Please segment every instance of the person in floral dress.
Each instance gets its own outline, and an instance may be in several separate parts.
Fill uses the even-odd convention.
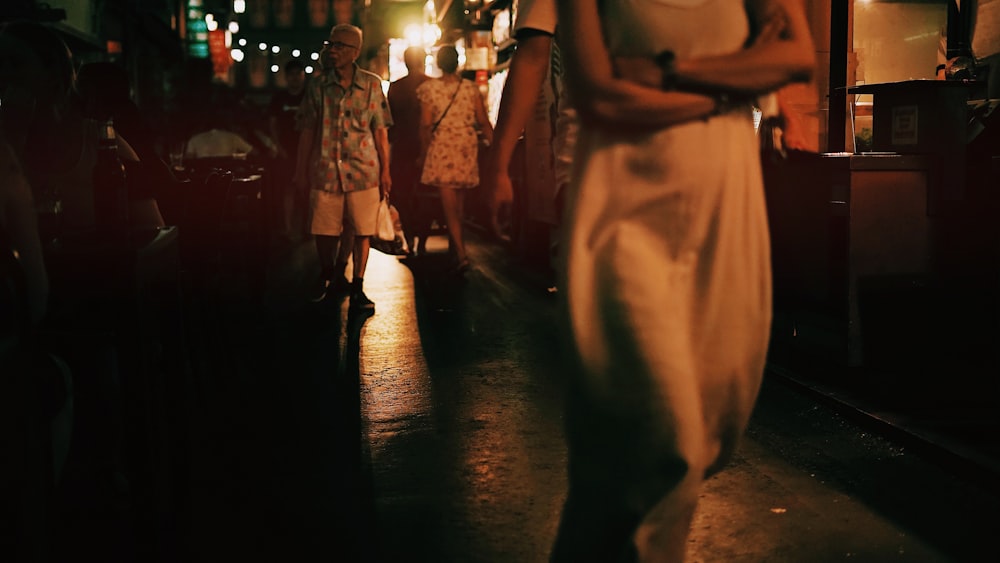
[[[416,92],[421,104],[421,144],[422,166],[421,183],[438,188],[449,235],[456,260],[456,272],[461,273],[468,269],[469,262],[463,242],[461,225],[464,191],[479,185],[478,148],[480,134],[485,143],[491,143],[493,130],[487,116],[484,100],[473,82],[462,79],[457,72],[458,64],[458,51],[452,46],[444,46],[438,52],[437,63],[443,74],[440,78],[430,80],[421,85]]]

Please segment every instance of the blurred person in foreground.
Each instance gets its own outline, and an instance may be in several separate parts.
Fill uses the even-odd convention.
[[[51,513],[53,493],[62,476],[73,435],[74,404],[72,374],[64,361],[52,353],[39,331],[47,309],[49,285],[31,189],[13,150],[7,142],[0,123],[0,253],[0,296],[0,338],[0,447],[4,453],[0,462],[0,539],[5,555],[17,561],[47,561],[52,543]]]
[[[68,232],[87,231],[95,227],[92,173],[96,161],[100,124],[86,116],[81,99],[76,90],[76,75],[71,53],[62,40],[49,28],[34,22],[16,21],[0,25],[0,55],[3,59],[0,72],[0,93],[3,97],[4,125],[7,137],[20,161],[35,196],[57,197],[61,204],[61,227]],[[163,226],[163,222],[154,198],[130,186],[130,216],[133,227],[139,228]],[[119,155],[123,161],[139,162],[139,158],[122,136],[117,136]]]
[[[487,116],[484,99],[473,82],[461,78],[458,72],[458,51],[451,45],[439,48],[437,62],[443,76],[425,82],[416,91],[421,107],[420,131],[422,172],[420,182],[438,189],[456,264],[454,269],[456,273],[463,273],[470,267],[462,232],[463,205],[465,190],[479,186],[478,151],[481,133],[486,144],[492,143],[493,129]]]
[[[394,124],[389,130],[389,137],[392,153],[390,168],[394,190],[393,203],[399,213],[403,231],[407,238],[407,248],[412,252],[425,253],[429,228],[418,215],[417,189],[419,184],[421,171],[418,165],[420,150],[420,128],[421,106],[416,94],[417,89],[429,79],[424,70],[426,53],[424,48],[415,46],[405,49],[404,59],[408,72],[406,76],[393,82],[388,89],[387,97],[393,116]]]
[[[493,143],[484,162],[482,178],[489,202],[491,229],[497,238],[506,238],[500,226],[500,214],[513,203],[513,189],[509,170],[515,149],[521,134],[533,113],[546,77],[551,76],[556,103],[555,135],[552,142],[552,154],[554,163],[556,228],[561,223],[566,189],[568,185],[578,127],[577,115],[568,101],[561,66],[553,63],[561,58],[555,38],[557,26],[556,0],[522,0],[518,6],[517,19],[514,23],[514,34],[518,45],[510,63],[509,72],[501,97]],[[550,247],[553,266],[558,266],[556,235]],[[551,285],[548,290],[553,293],[557,286]]]
[[[308,195],[305,190],[298,189],[292,181],[295,171],[299,139],[295,118],[305,93],[306,74],[304,64],[296,59],[286,62],[283,70],[286,87],[273,95],[267,109],[271,137],[276,145],[276,169],[275,180],[280,186],[282,210],[282,226],[285,236],[291,239],[297,239],[301,228],[306,218],[306,210]]]
[[[49,351],[39,332],[48,309],[49,283],[34,196],[21,162],[8,138],[7,128],[14,126],[19,146],[23,146],[25,115],[15,113],[25,108],[12,102],[24,95],[15,82],[23,77],[26,53],[17,50],[7,38],[0,38],[0,97],[5,103],[0,109],[0,254],[0,326],[0,447],[4,453],[0,457],[0,542],[7,557],[17,561],[48,561],[51,554],[53,493],[62,476],[73,433],[73,377],[65,362]]]
[[[353,231],[353,278],[350,283],[350,310],[355,311],[374,311],[374,304],[363,292],[363,283],[370,247],[370,237],[375,233],[379,202],[391,192],[388,132],[392,119],[379,76],[359,68],[356,62],[363,43],[362,29],[346,24],[338,24],[332,28],[322,54],[323,74],[310,82],[298,114],[301,129],[295,179],[297,185],[310,187],[313,210],[310,231],[315,237],[321,272],[311,296],[313,300],[322,300],[329,288],[339,292],[344,290],[346,262],[338,262],[339,248],[346,221]]]
[[[725,467],[746,425],[760,385],[768,343],[770,316],[769,244],[759,156],[752,120],[751,99],[794,80],[807,80],[814,69],[814,50],[799,0],[703,0],[645,3],[557,0],[568,82],[582,123],[566,211],[564,282],[560,286],[574,369],[567,394],[566,433],[569,449],[569,488],[552,557],[552,561],[684,561],[690,525],[703,480]]]
[[[39,232],[37,215],[31,189],[16,156],[4,137],[2,127],[0,125],[0,237],[9,247],[20,264],[23,271],[27,300],[28,323],[33,328],[41,322],[46,310],[49,287],[49,283],[44,261],[42,244]]]

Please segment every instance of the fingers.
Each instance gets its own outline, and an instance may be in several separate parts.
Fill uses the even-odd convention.
[[[613,64],[616,75],[622,79],[648,87],[659,89],[663,81],[663,71],[657,63],[652,57],[632,57],[620,56],[614,58]]]

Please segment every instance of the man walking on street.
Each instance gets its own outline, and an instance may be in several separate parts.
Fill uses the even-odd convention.
[[[407,238],[407,248],[414,253],[414,238],[419,236],[418,247],[422,254],[425,249],[427,234],[429,228],[418,214],[417,189],[421,172],[417,162],[420,151],[420,126],[421,106],[416,94],[417,88],[429,79],[424,70],[426,55],[424,48],[413,46],[404,51],[404,59],[408,72],[406,76],[395,81],[389,87],[387,96],[394,119],[394,124],[389,131],[392,154],[391,172],[395,191],[393,202],[400,215],[403,231]]]
[[[323,74],[309,84],[299,110],[300,142],[296,170],[296,184],[310,183],[313,214],[310,231],[315,237],[321,270],[313,298],[318,301],[331,289],[335,292],[350,290],[351,311],[374,310],[374,303],[363,293],[363,280],[370,247],[370,236],[375,234],[379,201],[390,193],[388,126],[392,126],[392,119],[379,77],[360,68],[356,63],[363,40],[362,30],[352,25],[340,24],[333,27],[323,50]],[[353,229],[355,236],[353,246],[353,279],[348,287],[344,274],[346,263],[336,263],[338,245],[346,221]]]

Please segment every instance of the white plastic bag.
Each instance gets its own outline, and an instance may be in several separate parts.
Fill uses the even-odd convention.
[[[388,198],[383,198],[379,205],[376,228],[375,238],[383,241],[390,242],[395,240],[395,228],[389,203]]]
[[[380,202],[378,213],[375,236],[371,238],[371,248],[390,255],[398,256],[407,254],[407,248],[399,217],[398,211],[390,205],[387,197]]]

